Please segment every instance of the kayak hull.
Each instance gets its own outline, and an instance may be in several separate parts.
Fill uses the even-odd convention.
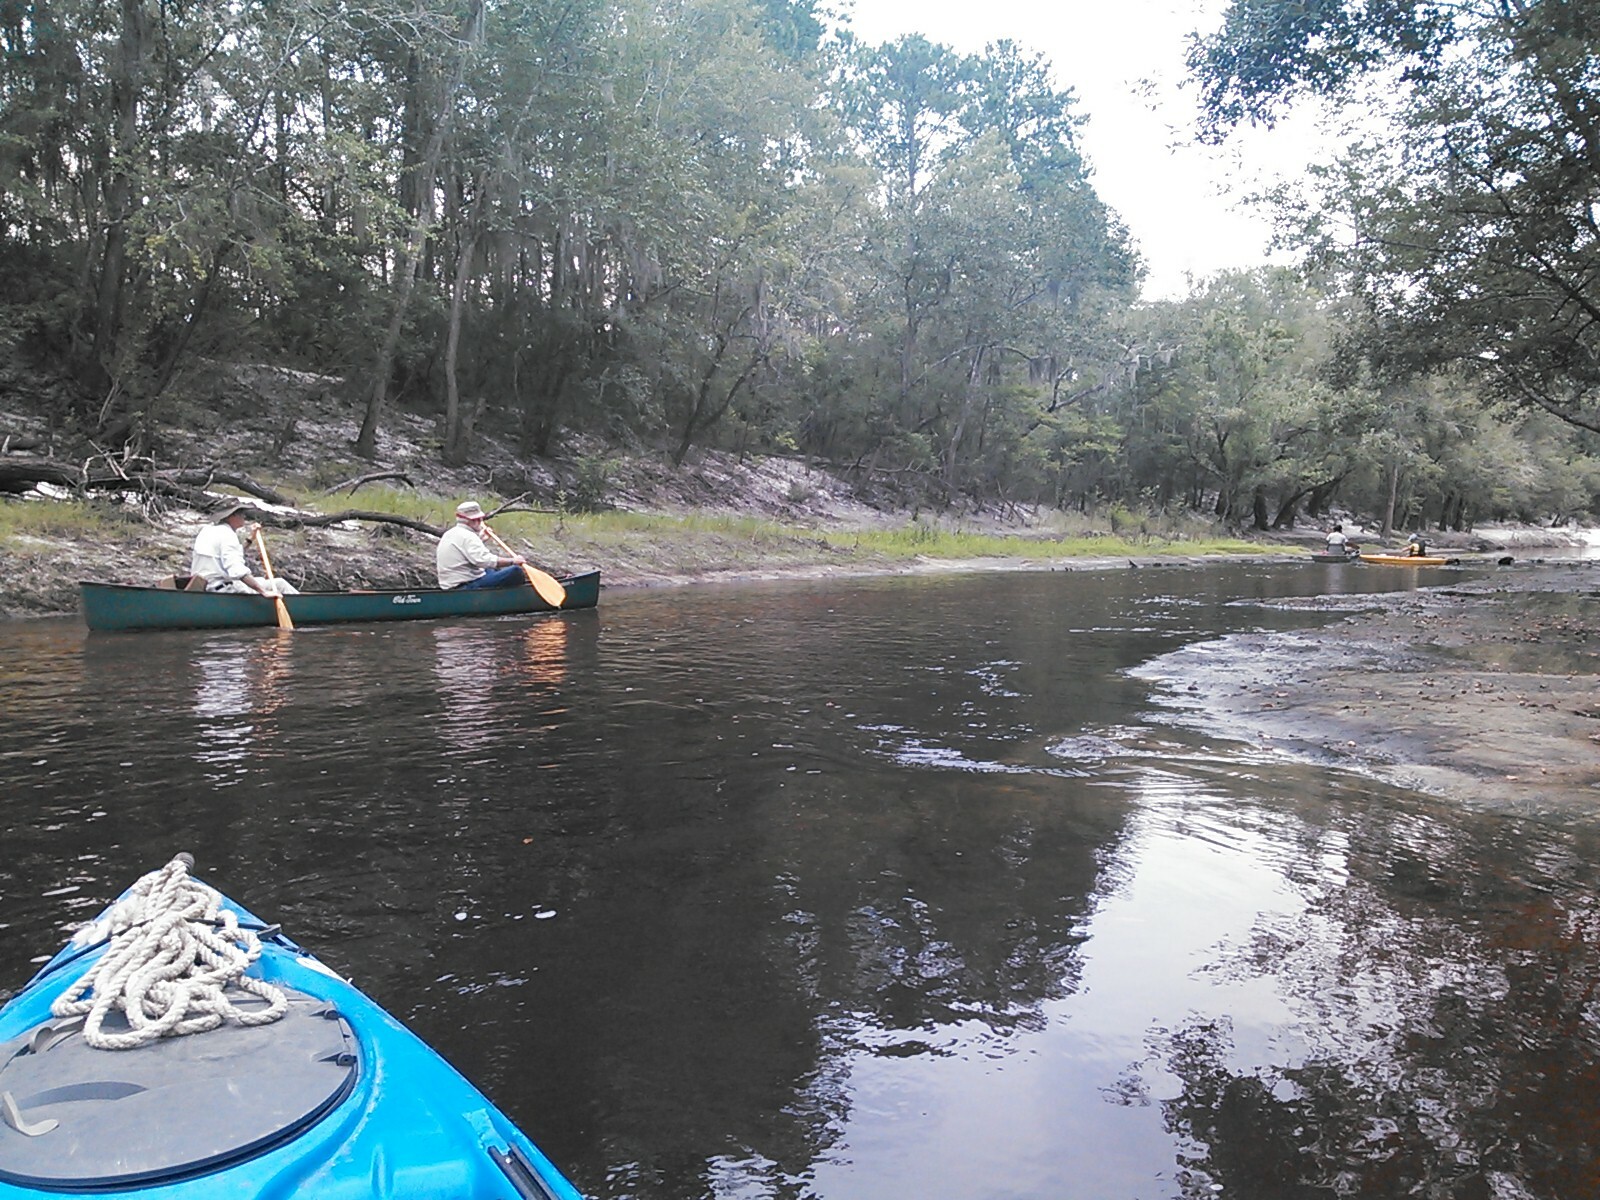
[[[117,631],[191,628],[270,627],[278,625],[275,600],[256,594],[192,592],[167,588],[82,581],[79,585],[83,615],[90,630]],[[525,582],[511,587],[462,590],[419,589],[346,592],[305,592],[283,598],[295,626],[306,625],[510,615],[558,611]],[[567,595],[559,611],[596,607],[600,588],[599,571],[561,579]]]
[[[413,1197],[478,1197],[511,1200],[581,1200],[580,1194],[550,1161],[501,1111],[434,1051],[361,992],[280,933],[263,931],[261,957],[248,973],[330,1005],[359,1044],[353,1080],[336,1103],[282,1141],[133,1185],[105,1184],[35,1186],[7,1166],[18,1162],[21,1132],[0,1120],[0,1200],[87,1195],[155,1200],[202,1200],[225,1195],[274,1200],[301,1197],[323,1200],[409,1200]],[[0,1044],[13,1060],[51,1018],[50,1004],[100,958],[104,945],[85,950],[67,947],[0,1011]],[[122,1055],[159,1055],[172,1045],[210,1039],[198,1053],[247,1100],[257,1079],[228,1076],[229,1037],[240,1030],[225,1027],[125,1051],[89,1051],[105,1057],[105,1077],[116,1079]],[[30,1119],[49,1102],[46,1094],[20,1097],[26,1124],[38,1129],[49,1122]],[[134,1139],[163,1137],[163,1122],[138,1124],[123,1134]],[[261,930],[261,921],[228,901],[243,925]],[[173,1098],[171,1120],[178,1121],[186,1115],[181,1095]],[[55,1130],[32,1136],[45,1143]]]

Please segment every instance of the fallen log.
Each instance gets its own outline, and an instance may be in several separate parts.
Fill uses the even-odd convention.
[[[285,529],[326,527],[353,520],[404,527],[438,538],[444,533],[444,529],[409,517],[375,511],[347,509],[337,513],[327,514],[306,514],[298,511],[282,513],[260,511],[252,514],[252,518],[266,524]]]
[[[39,459],[6,460],[0,461],[0,491],[19,494],[29,490],[39,483],[47,483],[75,490],[81,490],[83,474],[78,466]]]
[[[113,467],[90,468],[84,465],[47,459],[7,459],[0,459],[0,492],[22,493],[39,484],[48,484],[66,489],[80,495],[92,492],[135,492],[140,494],[165,496],[202,510],[215,506],[217,500],[199,488],[189,486],[157,473],[127,473]]]
[[[397,479],[405,483],[409,487],[415,486],[410,477],[404,472],[395,470],[369,473],[353,479],[342,482],[326,489],[325,494],[329,495],[347,489],[352,494],[366,483],[387,479]]]
[[[240,473],[209,467],[209,468],[157,471],[154,476],[207,490],[213,483],[221,483],[271,504],[283,507],[295,507],[295,502],[274,489]]]

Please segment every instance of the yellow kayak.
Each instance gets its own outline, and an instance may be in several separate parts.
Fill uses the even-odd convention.
[[[1363,553],[1359,555],[1361,561],[1369,563],[1408,566],[1436,566],[1445,565],[1451,560],[1442,556],[1422,555],[1418,556],[1401,554],[1377,553]]]

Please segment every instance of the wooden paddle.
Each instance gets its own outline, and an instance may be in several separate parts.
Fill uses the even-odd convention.
[[[278,628],[292,631],[295,627],[284,599],[280,594],[274,594]],[[253,538],[269,582],[275,582],[273,570],[259,527],[254,531]]]
[[[565,601],[565,589],[553,576],[524,562],[522,568],[530,584],[542,598],[553,607],[560,608]],[[484,531],[507,557],[516,557],[515,552],[485,523],[482,527]]]

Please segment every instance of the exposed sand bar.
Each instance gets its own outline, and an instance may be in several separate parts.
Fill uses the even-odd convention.
[[[1564,819],[1600,819],[1600,561],[1510,567],[1484,580],[1411,592],[1315,598],[1301,604],[1338,613],[1322,628],[1286,633],[1240,633],[1187,647],[1148,663],[1136,673],[1161,684],[1172,720],[1221,736],[1363,772],[1394,784],[1479,806]]]

